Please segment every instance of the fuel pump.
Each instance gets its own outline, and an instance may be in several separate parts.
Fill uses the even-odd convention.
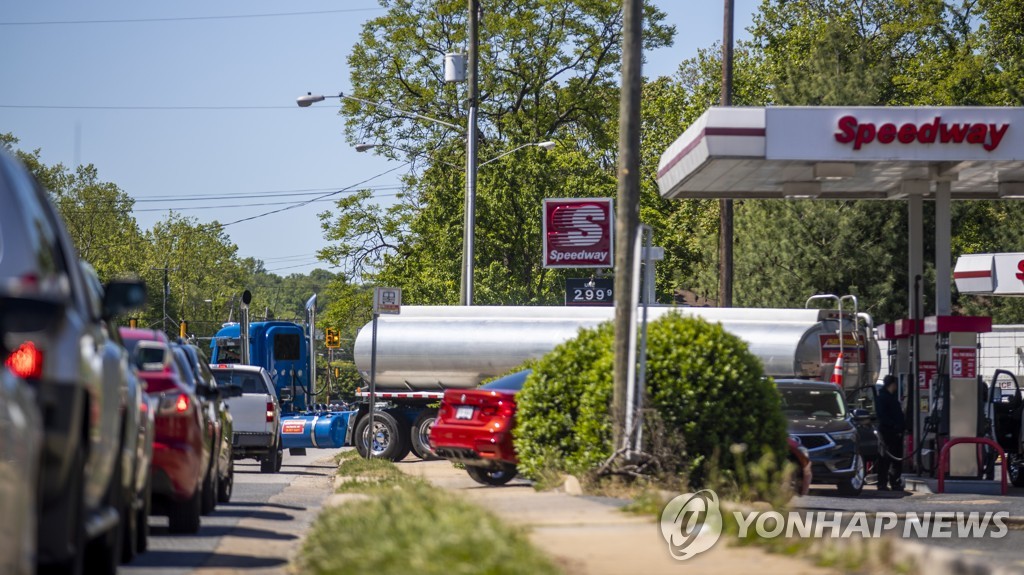
[[[991,331],[992,322],[990,317],[932,316],[924,320],[924,333],[934,337],[937,362],[935,384],[931,386],[929,398],[934,420],[935,437],[934,448],[939,451],[947,441],[956,438],[975,438],[987,435],[989,426],[985,417],[987,395],[978,370],[979,345],[978,334]],[[978,456],[978,446],[971,444],[952,446],[949,456],[949,474],[954,477],[979,477],[982,473]]]

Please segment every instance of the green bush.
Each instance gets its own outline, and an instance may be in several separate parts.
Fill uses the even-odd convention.
[[[741,339],[699,318],[668,314],[649,324],[647,343],[647,383],[645,449],[662,459],[663,472],[686,477],[695,489],[713,480],[744,484],[751,478],[749,467],[777,454],[785,459],[785,423],[773,382],[763,377],[763,367]],[[580,474],[594,469],[611,454],[611,401],[613,393],[613,326],[610,322],[595,329],[582,330],[577,338],[561,345],[537,362],[517,400],[516,446],[522,473],[535,477],[549,470]]]
[[[537,479],[547,470],[579,473],[608,457],[612,431],[607,416],[612,394],[612,368],[614,328],[610,322],[593,329],[581,329],[577,337],[558,346],[533,365],[533,371],[517,396],[516,426],[513,433],[521,472]]]

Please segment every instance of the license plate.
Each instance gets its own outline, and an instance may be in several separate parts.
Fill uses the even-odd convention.
[[[474,410],[473,406],[458,406],[456,412],[456,419],[472,419]]]

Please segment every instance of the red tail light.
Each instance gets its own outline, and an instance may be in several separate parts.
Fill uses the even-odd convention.
[[[273,402],[266,402],[266,422],[273,422],[274,418],[274,406]]]
[[[179,413],[183,413],[187,411],[189,406],[189,402],[188,397],[184,395],[180,395],[177,400],[175,404],[175,410]]]
[[[6,362],[7,367],[16,375],[25,379],[38,379],[42,376],[43,360],[43,355],[42,351],[38,349],[32,341],[25,341],[9,356]]]

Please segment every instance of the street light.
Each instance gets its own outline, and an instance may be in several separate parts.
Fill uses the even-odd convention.
[[[491,163],[521,149],[533,146],[538,147],[546,151],[552,150],[557,144],[553,141],[546,141],[542,142],[537,142],[524,144],[500,154],[495,157],[478,164],[481,166]]]
[[[473,289],[475,238],[475,203],[477,172],[477,150],[475,85],[471,89],[468,123],[469,129],[465,130],[467,146],[466,177],[462,279],[460,293],[460,304],[465,305],[473,305]],[[396,112],[437,124],[463,131],[461,127],[438,119],[352,96],[339,92],[337,98],[350,100]],[[308,93],[296,99],[298,107],[308,107],[315,103],[326,100],[324,95]],[[478,165],[489,163],[520,149],[531,146],[537,146],[549,151],[556,145],[553,141],[525,144]],[[374,144],[358,144],[355,149],[359,152],[363,152],[375,146]]]

